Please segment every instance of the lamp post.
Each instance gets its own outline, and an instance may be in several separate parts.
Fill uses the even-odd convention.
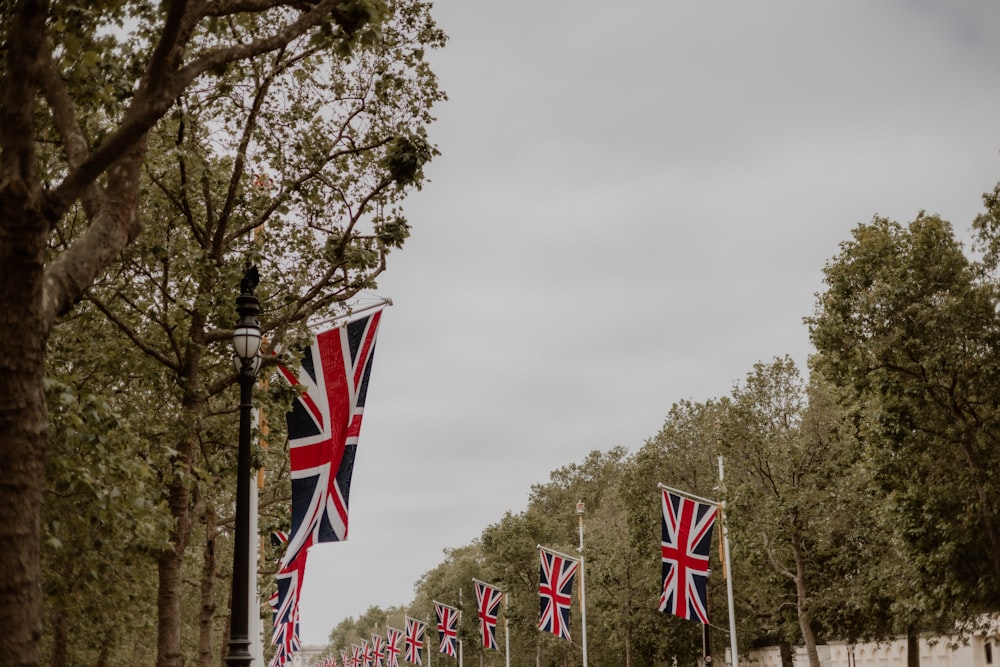
[[[233,343],[240,387],[240,423],[237,472],[237,486],[234,543],[230,637],[226,663],[233,667],[251,667],[253,659],[249,651],[249,592],[250,459],[252,392],[260,362],[259,356],[261,333],[257,316],[260,310],[259,300],[253,292],[259,282],[257,267],[248,267],[240,284],[240,293],[236,300],[236,308],[239,318],[234,332]]]

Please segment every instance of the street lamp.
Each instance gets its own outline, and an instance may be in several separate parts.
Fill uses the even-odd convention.
[[[259,281],[257,267],[248,267],[240,284],[240,293],[236,300],[236,310],[240,318],[234,331],[233,345],[239,377],[240,393],[240,421],[234,542],[230,638],[226,664],[235,667],[251,667],[253,659],[249,651],[249,590],[250,466],[250,449],[252,392],[260,362],[261,331],[257,316],[260,311],[259,299],[253,293]]]

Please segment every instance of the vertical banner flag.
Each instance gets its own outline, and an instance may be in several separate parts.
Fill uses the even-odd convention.
[[[407,616],[405,619],[405,660],[416,665],[422,665],[422,651],[424,643],[425,629],[425,623]]]
[[[361,655],[363,667],[373,667],[374,659],[374,654],[372,650],[372,647],[367,640],[361,640]]]
[[[297,614],[308,549],[316,543],[346,540],[348,533],[348,503],[353,468],[381,314],[380,310],[334,329],[317,334],[311,346],[304,351],[300,368],[296,374],[283,367],[278,368],[289,383],[301,391],[287,416],[292,488],[292,526],[277,577],[279,586],[278,614],[275,618],[275,637],[279,634],[278,624],[288,624]],[[297,642],[297,627],[287,627],[279,633],[286,636],[293,633]]]
[[[385,641],[380,634],[373,634],[371,644],[372,644],[373,662],[374,667],[384,667]]]
[[[352,664],[356,667],[362,667],[363,663],[363,648],[355,644],[352,644]]]
[[[452,657],[457,657],[457,630],[460,613],[458,609],[449,606],[435,601],[434,604],[437,621],[437,627],[439,638],[439,652],[443,653]]]
[[[574,579],[580,561],[540,546],[540,570],[539,577],[540,611],[539,629],[545,632],[549,632],[570,641],[569,617]]]
[[[387,635],[385,650],[385,667],[399,667],[399,657],[401,650],[400,643],[403,637],[403,632],[397,629],[390,627],[386,627]]]
[[[477,614],[479,618],[482,641],[484,648],[499,650],[496,638],[496,630],[500,605],[503,599],[503,591],[478,580],[473,579],[477,602]]]
[[[707,582],[713,527],[718,511],[718,505],[710,502],[700,502],[661,486],[662,522],[661,556],[662,560],[662,588],[659,605],[659,611],[673,614],[681,618],[708,624],[707,603]]]
[[[351,659],[347,651],[341,650],[341,660],[343,667],[351,667]]]

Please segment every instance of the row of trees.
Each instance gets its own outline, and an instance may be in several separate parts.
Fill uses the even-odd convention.
[[[804,645],[811,667],[820,667],[816,645],[828,639],[876,639],[927,631],[960,634],[975,631],[984,613],[1000,611],[1000,547],[996,540],[1000,493],[1000,462],[995,441],[1000,413],[1000,294],[995,276],[1000,249],[1000,186],[985,198],[987,210],[974,224],[978,260],[966,255],[948,222],[922,213],[907,226],[879,218],[857,227],[825,269],[825,287],[807,324],[815,349],[807,380],[789,357],[756,365],[729,395],[703,402],[681,401],[671,407],[661,431],[633,453],[615,447],[553,472],[548,483],[533,487],[526,511],[507,514],[472,543],[446,552],[445,560],[416,583],[414,600],[405,608],[377,609],[343,621],[330,634],[331,646],[346,646],[389,624],[401,627],[403,613],[433,620],[432,599],[463,604],[461,630],[466,660],[501,666],[503,657],[480,648],[472,578],[494,582],[507,590],[512,666],[578,664],[580,647],[538,632],[538,543],[572,553],[577,545],[576,500],[585,500],[588,650],[591,665],[641,665],[692,664],[702,654],[701,626],[656,612],[660,587],[658,482],[724,501],[731,546],[739,646],[744,650],[761,643],[778,644],[789,661],[792,645]],[[725,581],[716,553],[709,588],[715,654],[727,648]],[[581,638],[578,600],[574,606],[574,641]],[[724,480],[719,477],[719,456],[725,463]]]
[[[0,655],[6,665],[219,665],[227,620],[238,400],[230,344],[238,282],[247,264],[259,265],[267,349],[291,348],[307,334],[306,322],[342,314],[347,304],[375,286],[390,253],[402,246],[410,231],[401,207],[407,193],[424,183],[423,167],[436,153],[426,134],[432,106],[445,98],[424,56],[446,41],[420,0],[251,0],[195,2],[15,0],[0,15],[0,262],[7,276],[0,283],[0,522]],[[261,500],[264,529],[287,526],[287,457],[278,431],[269,448],[255,451],[255,463],[276,480]],[[254,400],[270,414],[284,414],[289,390],[275,382]]]

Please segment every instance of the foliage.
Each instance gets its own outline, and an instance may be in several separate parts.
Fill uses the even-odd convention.
[[[859,424],[872,479],[887,501],[897,535],[913,568],[919,603],[914,606],[925,624],[949,624],[995,608],[1000,592],[1000,503],[997,485],[1000,469],[995,453],[1000,433],[1000,396],[996,389],[1000,375],[1000,328],[994,309],[998,289],[985,278],[985,267],[967,258],[948,223],[935,216],[921,214],[907,226],[879,218],[857,228],[825,270],[826,291],[819,297],[815,314],[808,320],[811,338],[819,352],[813,363],[822,373],[850,391],[851,399],[861,404]],[[988,217],[980,217],[983,243],[990,245]]]
[[[38,567],[37,500],[28,490],[41,486],[47,409],[39,397],[45,346],[51,337],[47,373],[76,375],[74,389],[90,391],[118,413],[145,413],[129,425],[139,456],[149,475],[123,494],[108,475],[93,475],[93,493],[110,493],[107,511],[123,512],[134,491],[169,517],[159,540],[136,555],[136,572],[156,572],[157,663],[166,667],[194,658],[213,665],[226,618],[216,605],[216,581],[227,576],[235,461],[234,376],[228,351],[235,287],[247,263],[261,266],[264,327],[271,347],[290,347],[307,337],[308,323],[342,314],[362,291],[373,289],[391,251],[401,248],[411,230],[401,207],[406,194],[424,183],[423,165],[437,153],[426,134],[432,106],[445,98],[423,56],[446,39],[420,0],[330,0],[252,4],[151,4],[141,0],[43,4],[22,0],[0,24],[10,49],[4,51],[0,197],[0,255],[25,277],[22,284],[0,286],[5,342],[17,357],[0,372],[0,400],[17,399],[18,411],[3,411],[3,453],[21,452],[3,503],[3,536],[18,535],[17,548],[4,551],[18,570],[2,607],[16,610],[0,648],[34,665],[39,609],[36,579],[54,580],[61,566],[55,553],[45,553],[44,576]],[[47,618],[63,618],[53,655],[91,631],[85,614],[65,614],[58,597],[50,594]],[[255,401],[269,414],[281,415],[291,393],[276,386]],[[65,447],[51,447],[50,474],[59,474]],[[274,447],[253,452],[256,467],[282,451]],[[287,493],[280,485],[261,500],[266,510]],[[108,454],[100,452],[79,465],[100,466]],[[99,521],[78,535],[93,541]],[[115,445],[107,440],[92,443],[95,451]],[[278,478],[285,466],[267,465]],[[284,518],[274,511],[268,529]]]

